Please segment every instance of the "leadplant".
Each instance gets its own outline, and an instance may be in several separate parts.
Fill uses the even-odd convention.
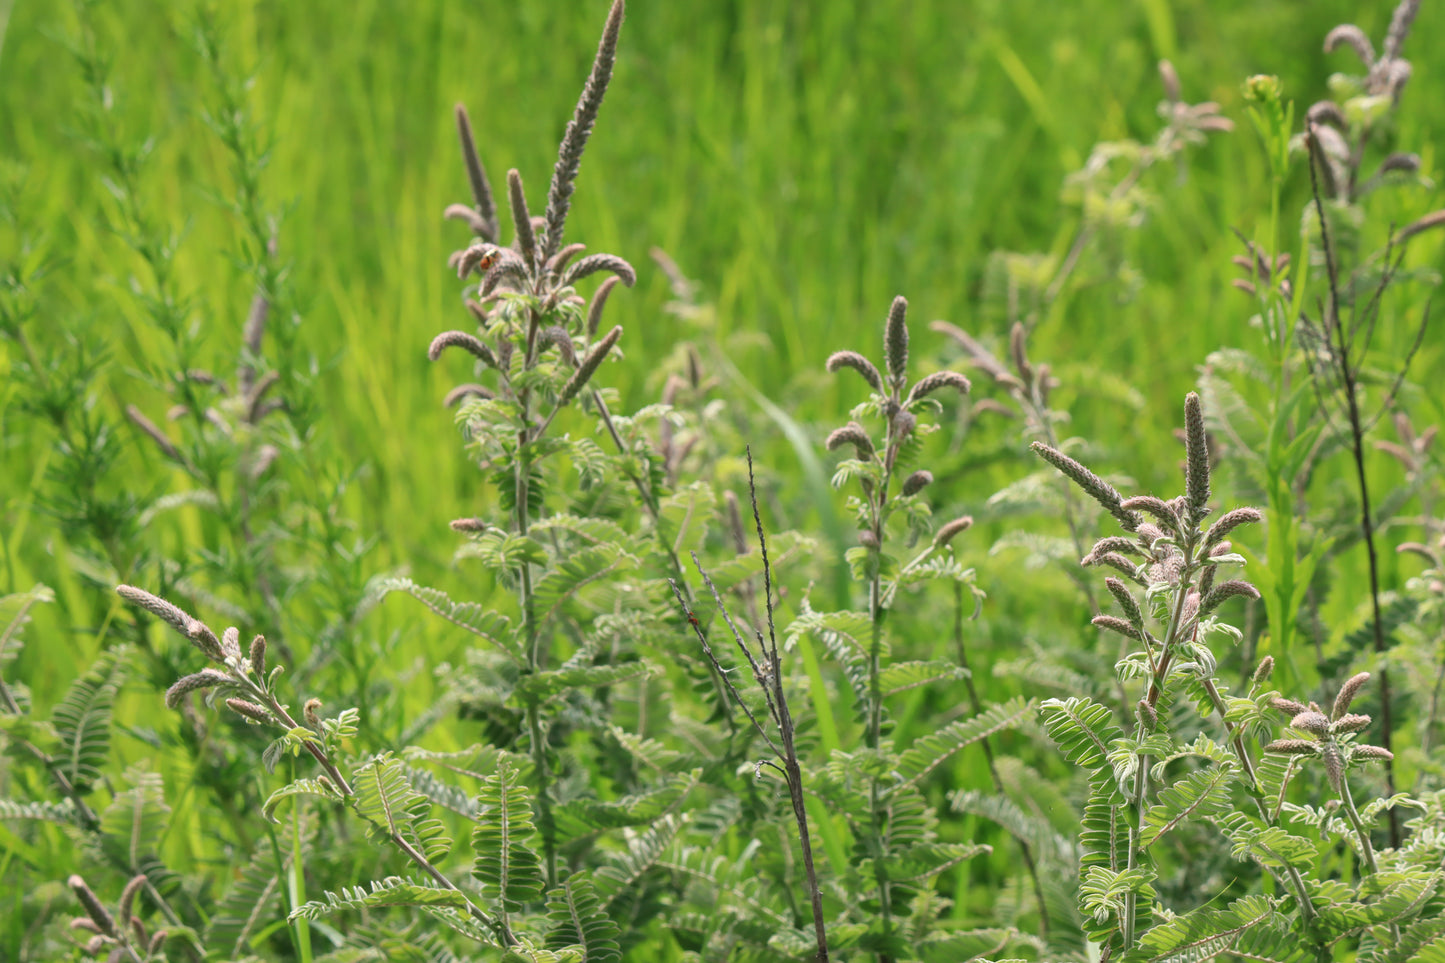
[[[1392,865],[1382,867],[1370,838],[1370,822],[1405,800],[1394,796],[1357,808],[1346,775],[1352,765],[1390,759],[1389,750],[1354,743],[1370,717],[1348,712],[1370,673],[1358,673],[1343,686],[1329,714],[1262,689],[1276,663],[1267,657],[1255,672],[1246,696],[1232,698],[1220,677],[1212,638],[1240,638],[1239,630],[1220,620],[1217,610],[1231,598],[1258,598],[1258,590],[1241,578],[1218,579],[1220,568],[1244,562],[1229,541],[1236,530],[1263,518],[1256,508],[1234,508],[1205,525],[1212,510],[1209,458],[1200,399],[1191,393],[1185,403],[1185,494],[1168,500],[1152,496],[1126,498],[1079,462],[1038,442],[1034,450],[1116,518],[1127,535],[1104,538],[1084,560],[1085,566],[1114,568],[1121,576],[1104,580],[1121,614],[1096,616],[1094,625],[1129,639],[1137,648],[1119,662],[1118,675],[1139,693],[1130,735],[1116,727],[1110,710],[1087,698],[1052,699],[1042,704],[1043,723],[1068,760],[1090,774],[1081,837],[1080,914],[1103,959],[1164,959],[1192,949],[1272,960],[1332,960],[1341,943],[1371,950],[1371,959],[1395,959],[1400,947],[1429,931],[1441,880],[1437,872],[1404,867],[1393,858],[1419,847],[1423,839],[1391,850]],[[1160,906],[1155,885],[1167,865],[1162,841],[1194,819],[1209,822],[1226,838],[1236,859],[1250,860],[1278,886],[1284,897],[1243,896],[1222,910],[1206,904],[1182,909]],[[1319,757],[1345,819],[1336,826],[1323,810],[1289,803],[1286,794],[1300,758]],[[1345,827],[1361,865],[1353,887],[1327,878],[1314,844],[1296,833],[1302,821],[1329,837]],[[1300,737],[1271,740],[1257,751],[1252,742],[1270,732],[1267,708],[1283,711]],[[1197,722],[1181,711],[1186,702],[1198,708]]]
[[[865,611],[815,612],[807,605],[787,633],[814,635],[840,664],[851,686],[865,748],[853,753],[833,752],[820,793],[848,815],[862,878],[854,882],[878,913],[864,944],[885,961],[912,953],[904,933],[920,944],[962,937],[932,932],[933,885],[939,875],[976,852],[965,845],[937,842],[937,818],[922,792],[921,781],[957,751],[1019,721],[1029,706],[1020,699],[987,709],[975,700],[975,717],[947,725],[900,750],[889,738],[888,699],[901,691],[967,674],[967,669],[941,660],[893,661],[887,623],[900,595],[935,580],[950,581],[978,595],[972,570],[960,565],[950,545],[973,521],[964,515],[934,529],[925,493],[934,475],[917,466],[924,438],[935,429],[920,417],[942,413],[944,397],[970,391],[968,378],[946,369],[910,380],[907,300],[895,298],[884,324],[882,369],[856,351],[837,351],[826,360],[829,372],[856,371],[871,390],[868,399],[851,412],[853,420],[829,434],[825,447],[852,453],[836,467],[834,487],[857,487],[847,504],[857,527],[859,544],[845,553],[855,580],[865,591]],[[1024,851],[1042,915],[1047,919],[1031,853]]]
[[[548,438],[546,433],[560,412],[585,399],[603,425],[613,425],[606,404],[590,383],[623,334],[620,325],[600,334],[602,310],[615,283],[635,284],[635,270],[622,258],[606,253],[580,257],[584,244],[562,245],[562,235],[581,158],[611,77],[625,6],[618,0],[611,8],[591,72],[560,146],[544,216],[536,222],[529,213],[520,173],[508,171],[507,194],[515,233],[511,247],[500,247],[493,194],[477,153],[466,111],[459,106],[456,116],[475,206],[452,205],[447,214],[465,219],[479,240],[451,257],[460,279],[476,273],[481,280],[466,304],[479,332],[450,331],[435,337],[427,355],[436,361],[447,348],[462,348],[496,378],[496,389],[469,385],[454,391],[448,400],[462,398],[457,417],[473,445],[476,459],[498,484],[509,517],[499,526],[477,518],[459,519],[452,527],[473,536],[467,551],[516,592],[520,617],[516,642],[501,642],[517,676],[512,697],[524,713],[540,812],[539,825],[547,886],[558,885],[558,838],[552,809],[554,773],[546,742],[553,720],[543,716],[545,702],[566,690],[635,678],[650,671],[644,664],[606,665],[586,643],[561,669],[550,669],[559,636],[570,633],[566,607],[589,584],[637,565],[623,532],[611,520],[547,512],[547,464],[568,456],[586,476],[599,474],[604,455],[591,439]],[[575,290],[576,283],[601,270],[612,274],[587,303]],[[658,501],[646,468],[630,473],[655,517]]]

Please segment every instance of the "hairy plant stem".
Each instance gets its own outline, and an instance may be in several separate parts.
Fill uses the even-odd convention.
[[[981,716],[985,708],[974,683],[964,640],[962,585],[955,580],[953,587],[954,601],[954,639],[960,665],[965,671],[965,684],[974,713]],[[1029,875],[1040,915],[1040,936],[1046,945],[1049,939],[1050,919],[1042,888],[1036,860],[1029,842],[1020,836],[1015,836]],[[1005,795],[1005,787],[997,769],[990,738],[986,737],[980,741],[995,792],[1001,795]]]
[[[1353,800],[1347,776],[1342,776],[1340,780],[1339,796],[1341,801],[1341,808],[1345,813],[1358,839],[1362,858],[1371,876],[1377,876],[1379,871],[1372,844],[1367,830]],[[1398,924],[1392,921],[1389,925],[1393,945],[1399,945],[1400,935]]]
[[[774,742],[727,675],[708,641],[706,633],[676,581],[670,580],[673,591],[707,658],[720,675],[728,692],[777,759],[764,760],[761,764],[781,771],[788,786],[808,886],[815,934],[815,963],[827,963],[829,957],[821,893],[813,857],[801,772],[794,739],[795,728],[787,702],[773,616],[771,585],[771,565],[758,506],[750,449],[748,449],[749,487],[763,568],[767,638],[757,633],[763,664],[758,662],[728,611],[721,594],[693,553],[694,563],[717,604],[718,610],[763,692],[769,713],[779,732],[781,747]]]
[[[1347,779],[1341,777],[1339,793],[1343,810],[1352,826],[1359,841],[1362,858],[1371,875],[1375,875],[1379,872],[1369,834],[1356,808]]]
[[[550,890],[558,883],[555,825],[550,796],[550,776],[547,765],[546,744],[537,704],[529,702],[526,711],[531,752],[538,782],[539,831],[542,837],[547,884]],[[522,427],[518,434],[518,447],[514,465],[514,517],[518,535],[527,536],[529,529],[530,448],[534,438],[531,423],[530,391],[524,388],[517,396]],[[520,596],[530,673],[540,672],[544,668],[546,653],[542,651],[541,633],[537,624],[530,562],[523,561],[520,574]],[[534,309],[529,312],[525,365],[530,368],[535,359],[539,320]],[[538,436],[546,428],[545,424],[537,429]]]
[[[871,531],[873,543],[869,551],[869,571],[868,598],[871,634],[869,658],[869,715],[866,745],[877,751],[881,742],[882,712],[881,667],[882,631],[885,610],[882,597],[881,554],[888,507],[888,491],[901,439],[896,436],[891,417],[886,430],[883,478],[874,496]],[[875,878],[879,892],[880,913],[885,934],[892,933],[892,892],[885,865],[886,854],[883,850],[883,815],[880,809],[881,795],[879,780],[875,777],[870,783],[870,818],[873,841]],[[890,963],[891,957],[886,953],[879,952],[878,963]],[[893,393],[895,404],[899,393],[895,387]]]
[[[1179,632],[1195,569],[1193,561],[1187,561],[1180,573],[1173,607],[1146,698],[1151,709],[1156,707],[1163,691],[1175,647],[1179,642]],[[1147,757],[1141,753],[1135,757],[1136,770],[1130,803],[1136,813],[1135,826],[1129,829],[1127,868],[1137,869],[1142,853],[1141,838],[1147,801],[1148,772]],[[1134,946],[1137,922],[1137,893],[1131,890],[1125,897],[1125,911],[1121,924],[1124,952],[1129,952]],[[1197,535],[1190,535],[1180,547],[1187,560],[1192,559]],[[1142,743],[1147,735],[1144,722],[1142,717],[1135,722],[1135,740]]]

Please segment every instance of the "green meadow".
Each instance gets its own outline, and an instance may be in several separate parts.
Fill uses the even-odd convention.
[[[630,261],[637,283],[611,291],[602,327],[625,330],[597,377],[615,414],[670,400],[669,382],[701,367],[684,426],[702,440],[674,471],[648,476],[663,494],[706,483],[716,524],[671,547],[720,565],[733,556],[721,491],[749,502],[744,446],[751,446],[764,525],[812,540],[773,562],[779,631],[806,612],[869,609],[852,489],[823,440],[869,398],[864,379],[824,369],[834,351],[881,358],[890,303],[908,298],[910,378],[947,367],[973,380],[968,398],[942,397],[908,464],[932,472],[931,519],[973,518],[951,545],[958,585],[901,590],[886,622],[894,659],[952,663],[963,639],[979,705],[1093,695],[1132,727],[1138,677],[1115,678],[1116,641],[1089,624],[1110,596],[1078,556],[1115,527],[1090,501],[1056,487],[1007,391],[930,321],[949,321],[1010,364],[1011,281],[1056,269],[1088,229],[1078,265],[1026,325],[1030,359],[1044,364],[1051,440],[1128,494],[1181,492],[1183,396],[1204,394],[1219,508],[1289,509],[1233,537],[1265,599],[1224,603],[1240,639],[1215,642],[1219,673],[1243,697],[1260,656],[1273,656],[1286,697],[1325,702],[1357,670],[1392,673],[1394,789],[1423,796],[1440,789],[1441,579],[1423,554],[1395,549],[1440,538],[1438,445],[1410,468],[1374,443],[1403,443],[1392,418],[1406,413],[1418,434],[1445,417],[1445,342],[1431,313],[1445,230],[1414,236],[1377,303],[1358,374],[1386,646],[1373,645],[1369,553],[1360,535],[1358,473],[1335,380],[1305,392],[1323,350],[1301,335],[1283,361],[1229,369],[1243,354],[1269,359],[1268,311],[1327,315],[1306,150],[1274,172],[1244,89],[1251,75],[1277,76],[1297,135],[1311,104],[1339,94],[1331,75],[1361,73],[1353,53],[1321,47],[1334,25],[1354,22],[1380,46],[1393,6],[1367,0],[1226,0],[803,2],[629,0],[611,83],[580,169],[565,237]],[[532,214],[542,213],[557,148],[593,59],[607,5],[589,0],[110,4],[0,3],[0,596],[51,589],[0,647],[0,678],[24,693],[0,737],[0,802],[53,801],[67,735],[42,725],[91,664],[124,645],[131,654],[86,785],[102,815],[142,769],[161,776],[168,813],[149,840],[179,932],[205,934],[229,885],[260,850],[275,872],[268,919],[235,944],[166,943],[166,959],[412,959],[377,935],[427,918],[405,910],[287,922],[287,912],[327,891],[404,871],[319,800],[273,827],[256,812],[272,790],[310,773],[303,754],[266,773],[257,730],[200,703],[171,713],[161,692],[203,663],[193,648],[109,591],[134,583],[245,639],[265,625],[294,709],[315,692],[329,713],[361,708],[348,759],[410,744],[437,751],[536,739],[541,730],[488,709],[473,638],[410,600],[366,594],[382,577],[408,578],[522,619],[513,578],[466,550],[452,519],[515,517],[511,476],[480,470],[478,430],[441,401],[471,370],[455,351],[427,360],[439,331],[475,327],[448,256],[473,240],[446,205],[472,202],[453,112],[464,103],[511,242],[505,172],[519,170]],[[1022,874],[1018,842],[1055,831],[1069,870],[1087,783],[1031,715],[931,768],[918,796],[939,807],[938,839],[994,847],[937,873],[939,932],[992,926],[997,946],[908,954],[851,880],[868,847],[823,794],[809,799],[841,959],[1096,959],[1109,939]],[[614,772],[620,751],[577,721],[589,713],[686,751],[733,711],[709,701],[707,666],[655,559],[612,587],[581,590],[557,629],[556,661],[586,651],[597,612],[618,623],[640,605],[636,651],[613,642],[610,658],[653,665],[652,686],[618,707],[559,710],[536,805],[643,792]],[[0,961],[88,958],[66,920],[83,912],[66,880],[77,872],[112,906],[135,870],[74,820],[0,818]],[[1390,151],[1414,152],[1418,167],[1351,206],[1339,243],[1365,264],[1402,227],[1442,207],[1440,151],[1445,141],[1445,15],[1424,2],[1403,49],[1414,71],[1363,157],[1367,176]],[[211,433],[176,384],[176,371],[235,377],[261,261],[278,288],[260,368],[280,372],[276,466],[242,498],[254,424]],[[667,914],[710,902],[681,882],[680,855],[618,923],[626,960],[814,959],[803,884],[762,891],[806,941],[675,934]],[[877,739],[827,641],[786,645],[805,784],[837,753]],[[1141,171],[1123,209],[1083,177],[1098,144],[1123,144],[1119,172],[1163,130],[1160,60],[1172,62],[1185,104],[1213,101],[1232,125]],[[710,744],[696,799],[738,785],[746,816],[717,835],[729,857],[797,835],[780,778]],[[1160,902],[1190,893],[1289,898],[1289,888],[1196,829],[1160,857]],[[580,451],[548,477],[545,507],[652,531],[620,471],[589,489]],[[960,674],[898,694],[880,731],[899,748],[973,712]],[[1302,297],[1253,298],[1233,285],[1245,240],[1291,256]],[[1038,833],[942,802],[954,789],[1013,795]],[[1272,427],[1322,440],[1295,474],[1255,457]],[[1320,878],[1357,879],[1349,843],[1319,842]],[[126,415],[132,404],[174,439],[209,438],[171,459]],[[613,448],[588,412],[562,414],[551,434]],[[605,834],[561,853],[575,872],[626,845]],[[222,137],[227,90],[254,163],[240,166]],[[502,959],[503,950],[438,942],[417,959]],[[890,530],[903,559],[933,536],[899,518]],[[1382,768],[1358,773],[1357,799],[1384,794]],[[321,834],[315,866],[293,871],[304,833]],[[684,305],[653,248],[693,283]],[[210,509],[243,499],[261,527]],[[1334,946],[1335,959],[1366,959],[1357,934]],[[1180,694],[1159,709],[1182,719],[1197,697]],[[1319,772],[1291,798],[1303,804],[1328,782]],[[1399,848],[1378,811],[1377,846]],[[197,49],[198,36],[217,42],[214,67]],[[666,712],[696,719],[672,733]]]

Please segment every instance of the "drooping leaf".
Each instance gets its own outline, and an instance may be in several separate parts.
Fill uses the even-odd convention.
[[[751,578],[760,577],[764,571],[760,552],[752,550],[713,565],[709,565],[708,573],[719,592],[724,594]],[[816,541],[791,531],[768,533],[768,552],[770,564],[775,567],[783,565],[801,553],[812,552],[816,546]]]
[[[351,800],[352,808],[372,825],[373,833],[385,837],[396,834],[421,849],[428,859],[435,862],[445,856],[451,844],[440,821],[430,816],[430,800],[410,786],[405,764],[386,753],[365,764],[354,773],[351,779],[354,795]]]
[[[1230,791],[1234,781],[1235,769],[1231,765],[1223,764],[1192,772],[1175,781],[1160,792],[1159,801],[1146,812],[1140,843],[1146,849],[1164,835],[1188,819],[1215,816],[1230,808]]]
[[[28,820],[52,822],[66,825],[75,823],[76,810],[72,801],[68,799],[55,802],[49,801],[26,802],[0,798],[0,820]]]
[[[879,674],[879,683],[884,698],[934,682],[961,680],[967,676],[967,671],[952,662],[940,660],[895,662],[883,667]]]
[[[1090,793],[1083,812],[1079,837],[1082,869],[1099,866],[1115,871],[1123,869],[1128,863],[1127,853],[1129,826],[1124,808],[1125,800],[1110,772],[1095,775],[1090,785]]]
[[[629,550],[633,540],[623,527],[610,519],[598,517],[584,517],[563,513],[549,516],[533,523],[530,528],[530,532],[558,532],[570,534],[586,545],[615,545]]]
[[[375,589],[380,598],[395,591],[410,595],[438,615],[499,649],[521,664],[526,664],[526,655],[507,617],[474,602],[453,602],[443,591],[421,586],[405,577],[380,580]]]
[[[276,808],[283,802],[298,796],[307,796],[336,801],[342,798],[339,790],[328,780],[324,782],[315,778],[301,778],[272,792],[263,806],[263,815],[273,822],[279,822],[274,815]]]
[[[80,795],[87,792],[109,755],[112,715],[114,700],[124,680],[128,664],[128,649],[120,647],[102,653],[84,675],[74,681],[67,693],[52,713],[52,721],[61,744],[57,762],[61,772]]]
[[[35,605],[54,601],[54,593],[44,584],[38,584],[27,592],[12,594],[0,597],[0,669],[16,657],[21,649],[23,632],[31,619],[31,611]],[[0,713],[10,711],[4,701],[0,701]],[[0,679],[0,686],[5,686],[5,682]]]
[[[608,731],[612,736],[632,757],[636,762],[656,770],[666,772],[673,771],[680,763],[686,761],[683,753],[664,746],[661,742],[629,732],[615,725],[609,725]]]
[[[977,961],[1005,950],[1009,945],[1019,939],[1019,934],[1014,930],[994,928],[985,928],[965,931],[942,931],[931,934],[917,945],[918,958],[926,963],[966,963],[970,961]]]
[[[979,855],[992,852],[992,847],[987,845],[956,843],[925,843],[913,846],[891,855],[885,861],[885,871],[889,880],[894,883],[921,883],[955,866]]]
[[[163,779],[159,773],[136,769],[126,775],[131,787],[117,793],[100,817],[103,848],[115,861],[133,873],[142,872],[155,855],[169,823],[170,807],[166,804]]]
[[[712,484],[700,481],[684,486],[661,500],[658,523],[660,535],[679,558],[687,558],[690,551],[699,550],[706,542],[709,524],[716,511],[716,497]]]
[[[467,898],[457,890],[441,888],[430,882],[391,876],[379,881],[372,881],[369,887],[342,887],[340,892],[325,891],[321,900],[310,901],[294,909],[289,916],[290,920],[304,919],[313,921],[343,911],[398,907],[418,909],[477,940],[491,942],[490,934],[466,914]]]
[[[569,801],[556,809],[555,818],[559,838],[569,840],[605,830],[653,823],[666,813],[675,809],[699,781],[701,769],[673,776],[648,791],[613,801],[582,799]]]
[[[509,947],[501,959],[501,963],[584,963],[582,951],[574,946],[558,950],[552,950],[537,946],[529,938],[521,937],[515,945]]]
[[[978,716],[953,723],[935,732],[921,737],[907,750],[899,756],[896,769],[904,786],[914,784],[960,749],[1000,731],[1016,726],[1028,719],[1034,711],[1034,703],[1019,696],[1006,703],[994,705]]]
[[[589,585],[612,576],[618,572],[635,567],[637,560],[620,546],[608,542],[570,553],[555,560],[555,565],[535,584],[533,600],[539,625],[559,614],[563,606],[573,599]]]
[[[1039,708],[1046,730],[1070,763],[1088,770],[1096,770],[1107,764],[1111,743],[1123,735],[1112,723],[1112,715],[1108,708],[1089,699],[1076,697],[1063,700],[1049,698]]]
[[[1189,961],[1210,959],[1231,949],[1249,931],[1258,928],[1277,937],[1285,935],[1286,927],[1279,925],[1283,917],[1279,908],[1266,897],[1257,895],[1241,898],[1222,910],[1204,906],[1173,918],[1149,930],[1126,959],[1140,963],[1185,963]]]
[[[205,932],[205,945],[222,951],[226,959],[245,957],[251,939],[284,915],[281,908],[283,878],[279,875],[276,854],[266,842],[259,845],[249,861],[232,874],[231,884],[213,911]],[[316,821],[304,820],[301,847],[303,854],[309,853],[314,843]],[[288,872],[295,854],[288,848],[281,855],[281,873]]]
[[[540,702],[569,690],[579,688],[591,688],[614,685],[620,682],[651,676],[655,672],[650,664],[638,661],[618,664],[568,667],[522,676],[516,684],[516,691],[529,701]]]
[[[600,896],[607,901],[610,910],[617,903],[633,893],[638,882],[653,867],[676,838],[685,822],[678,816],[669,814],[662,817],[644,832],[626,835],[626,850],[610,857],[609,861],[595,872],[594,881]]]

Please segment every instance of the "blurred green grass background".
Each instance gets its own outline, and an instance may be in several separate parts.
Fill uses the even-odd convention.
[[[612,295],[608,320],[624,325],[626,363],[608,368],[628,411],[657,397],[658,369],[684,331],[664,310],[670,288],[646,252],[660,245],[697,281],[742,374],[820,438],[862,397],[859,384],[823,375],[823,359],[842,347],[876,352],[883,317],[895,293],[910,298],[915,358],[953,358],[922,322],[939,317],[990,339],[1004,334],[979,302],[987,254],[998,249],[1063,253],[1078,224],[1059,187],[1099,140],[1150,137],[1157,128],[1158,59],[1174,60],[1188,101],[1217,100],[1239,128],[1191,153],[1186,176],[1156,170],[1147,183],[1160,199],[1146,225],[1127,239],[1142,284],[1128,305],[1103,285],[1062,302],[1032,340],[1068,381],[1100,369],[1142,393],[1142,410],[1086,389],[1072,396],[1070,432],[1099,440],[1109,467],[1161,486],[1179,457],[1170,436],[1196,368],[1215,347],[1252,342],[1248,303],[1229,288],[1237,230],[1261,238],[1268,212],[1267,171],[1240,102],[1240,82],[1251,73],[1278,73],[1299,112],[1324,94],[1331,71],[1356,68],[1347,51],[1325,56],[1320,41],[1333,24],[1352,21],[1380,37],[1393,2],[1229,0],[811,2],[630,0],[617,70],[583,166],[567,236],[628,258],[640,270],[637,288]],[[342,509],[378,540],[367,570],[409,565],[420,582],[447,586],[455,541],[446,520],[476,512],[488,488],[466,461],[441,398],[461,372],[425,360],[432,335],[466,323],[447,254],[467,241],[463,227],[440,219],[445,204],[468,199],[451,107],[466,103],[494,186],[512,166],[522,171],[533,210],[540,210],[556,147],[590,63],[606,4],[573,0],[309,3],[221,4],[235,62],[257,65],[257,117],[276,137],[265,192],[288,206],[280,240],[303,304],[303,341],[322,362],[322,461],[362,470]],[[104,332],[116,360],[101,398],[113,407],[156,400],[128,371],[158,348],[127,290],[137,263],[104,217],[106,187],[74,128],[84,87],[61,42],[74,15],[64,3],[0,3],[0,156],[21,172],[20,226],[64,260],[46,289],[43,323]],[[184,38],[190,8],[125,0],[100,8],[120,115],[130,130],[156,138],[143,187],[152,210],[182,234],[179,272],[218,359],[235,357],[251,286],[233,258],[237,227],[211,196],[228,190],[227,160],[199,118],[200,66]],[[50,437],[20,416],[13,387],[0,380],[2,594],[45,580],[60,587],[64,610],[85,612],[56,534],[31,510]],[[1406,48],[1415,65],[1396,139],[1438,174],[1436,145],[1445,137],[1445,15],[1427,2]],[[22,665],[40,707],[51,704],[84,661],[45,634],[85,623],[43,611]],[[1030,628],[1046,574],[1011,574],[990,566],[980,580],[1018,626],[992,638],[1003,646]],[[781,479],[793,527],[817,520],[795,451],[771,435],[758,455]],[[375,632],[399,627],[408,643],[393,668],[457,658],[435,629],[391,613]],[[955,477],[937,498],[951,508],[976,508],[1014,468]],[[1397,223],[1439,206],[1438,192],[1412,188],[1392,199]],[[1435,384],[1445,361],[1434,337],[1417,360],[1416,380]],[[133,484],[152,490],[166,471],[148,454]],[[1308,194],[1297,169],[1284,210],[1296,218]],[[10,369],[12,345],[0,342],[0,377]],[[1442,398],[1417,398],[1438,417]]]
[[[996,249],[1063,252],[1078,224],[1059,187],[1100,139],[1149,138],[1157,128],[1158,58],[1174,60],[1188,101],[1217,100],[1240,127],[1192,153],[1186,175],[1156,170],[1147,183],[1160,199],[1146,225],[1127,240],[1143,283],[1127,306],[1105,285],[1062,302],[1034,338],[1035,349],[1067,375],[1099,369],[1130,383],[1147,402],[1139,411],[1098,392],[1078,392],[1070,432],[1101,440],[1115,467],[1153,485],[1174,468],[1169,438],[1196,366],[1217,346],[1249,342],[1247,303],[1229,288],[1235,229],[1262,237],[1269,189],[1257,137],[1243,118],[1239,83],[1251,73],[1277,73],[1300,110],[1324,95],[1331,70],[1356,68],[1347,51],[1325,56],[1320,42],[1331,25],[1351,20],[1378,38],[1393,3],[1204,0],[1066,3],[1015,0],[803,3],[631,1],[616,74],[585,160],[567,236],[628,258],[641,272],[637,288],[612,297],[608,317],[626,328],[626,363],[609,369],[628,410],[657,397],[657,368],[683,333],[664,311],[669,286],[646,252],[658,244],[700,283],[743,375],[821,437],[861,395],[856,385],[823,376],[823,358],[840,347],[873,349],[892,296],[911,299],[915,357],[951,358],[922,322],[939,317],[991,338],[1002,333],[978,306],[986,256]],[[321,361],[325,459],[363,470],[344,507],[378,543],[370,570],[408,564],[422,581],[446,584],[454,541],[445,524],[486,497],[439,400],[459,373],[424,358],[432,334],[465,321],[446,255],[466,242],[463,227],[439,219],[444,205],[468,197],[452,121],[452,104],[467,103],[493,183],[516,166],[538,211],[558,141],[589,65],[606,5],[580,2],[222,4],[217,8],[235,63],[257,66],[256,118],[276,137],[265,192],[288,206],[280,241],[303,301],[303,341]],[[62,44],[74,15],[65,4],[21,2],[9,8],[0,63],[0,153],[22,173],[21,224],[65,260],[47,289],[46,322],[105,331],[119,363],[106,384],[105,404],[145,400],[145,387],[124,373],[157,348],[126,290],[137,264],[103,216],[106,187],[74,128],[83,85]],[[152,210],[182,234],[178,270],[218,358],[234,357],[251,290],[233,257],[237,228],[211,195],[228,190],[227,160],[199,118],[199,63],[184,39],[191,7],[124,1],[101,8],[101,38],[114,60],[113,92],[126,128],[156,139],[143,187]],[[6,591],[67,579],[62,553],[29,500],[49,439],[21,422],[12,393],[3,386]],[[1396,138],[1433,172],[1445,117],[1445,81],[1434,53],[1445,48],[1445,20],[1427,3],[1405,50],[1416,64]],[[794,526],[810,522],[796,453],[778,438],[760,456],[793,487]],[[969,508],[989,496],[1000,475],[984,473],[939,492],[942,502]],[[31,664],[39,703],[68,680],[69,664]],[[1396,199],[1399,222],[1437,206],[1438,195],[1414,188]],[[1423,382],[1442,365],[1439,347],[1429,342],[1415,369]],[[1297,217],[1308,186],[1296,176],[1284,210]]]

